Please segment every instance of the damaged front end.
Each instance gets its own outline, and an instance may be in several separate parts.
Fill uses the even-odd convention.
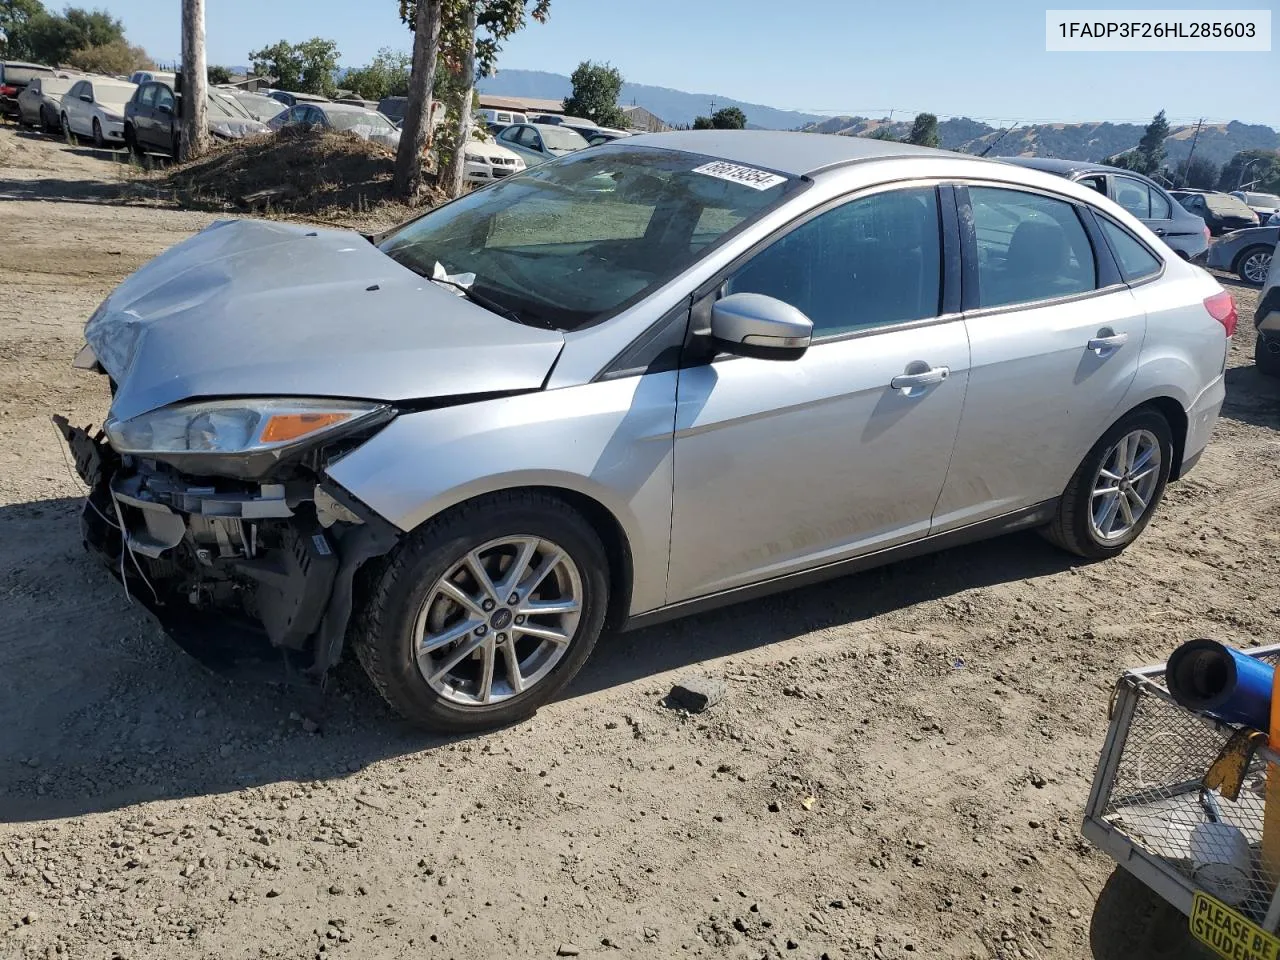
[[[67,442],[82,480],[90,487],[81,520],[84,543],[102,559],[132,599],[142,604],[180,646],[212,669],[238,678],[275,681],[321,677],[339,660],[352,611],[356,573],[365,562],[390,551],[400,532],[327,478],[323,468],[368,438],[395,415],[388,407],[371,404],[341,411],[348,420],[295,402],[249,400],[236,405],[229,401],[157,411],[144,423],[114,424],[94,433],[57,416],[52,419]],[[234,417],[242,410],[264,411],[246,432]],[[326,418],[333,422],[303,433]]]

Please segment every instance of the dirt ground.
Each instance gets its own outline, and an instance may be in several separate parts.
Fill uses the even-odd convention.
[[[1147,535],[1120,559],[1077,565],[1030,533],[957,550],[603,642],[568,695],[519,727],[469,739],[432,739],[394,720],[354,666],[339,671],[321,732],[307,732],[288,691],[231,685],[209,675],[169,643],[82,552],[76,523],[81,492],[48,415],[99,422],[109,400],[103,379],[71,370],[84,319],[126,274],[208,222],[210,215],[100,201],[126,167],[0,128],[0,695],[0,957],[165,958],[684,956],[740,958],[1102,958],[1115,954],[1093,913],[1113,865],[1079,838],[1078,826],[1105,729],[1109,690],[1123,667],[1163,660],[1179,642],[1202,635],[1245,645],[1278,640],[1280,387],[1254,373],[1252,325],[1243,321],[1232,354],[1227,405],[1213,444],[1192,477],[1172,487]],[[673,679],[696,669],[729,680],[727,701],[694,718],[662,706]],[[1228,281],[1247,319],[1257,292]],[[1120,911],[1136,923],[1146,906],[1138,899]]]

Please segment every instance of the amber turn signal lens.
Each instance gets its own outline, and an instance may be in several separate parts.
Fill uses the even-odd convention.
[[[333,426],[349,419],[352,414],[335,412],[278,414],[270,417],[260,434],[260,443],[273,443],[286,442],[299,439],[319,430]]]

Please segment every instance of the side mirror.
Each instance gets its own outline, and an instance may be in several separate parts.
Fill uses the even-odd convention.
[[[726,352],[761,359],[794,360],[802,356],[810,344],[813,331],[813,322],[796,308],[775,298],[755,293],[735,293],[720,299],[711,306],[711,335]]]
[[[81,94],[79,98],[82,101],[88,103],[92,103],[93,99],[92,95],[88,94]]]
[[[160,104],[158,107],[159,113],[171,115],[173,112],[173,108],[168,104]]]

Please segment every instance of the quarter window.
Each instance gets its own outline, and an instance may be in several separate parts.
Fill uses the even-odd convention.
[[[1105,218],[1097,217],[1098,221],[1119,264],[1123,278],[1129,282],[1146,277],[1158,272],[1162,262],[1127,231]]]
[[[725,293],[750,292],[768,295],[793,305],[813,321],[815,336],[827,336],[937,316],[939,310],[941,262],[937,195],[932,187],[881,193],[852,201],[822,214],[796,228],[750,260],[727,281]]]
[[[1092,247],[1073,204],[1041,195],[1006,189],[971,187],[969,193],[978,258],[977,268],[980,308],[1062,297],[1088,291],[1096,288],[1096,270]]]

